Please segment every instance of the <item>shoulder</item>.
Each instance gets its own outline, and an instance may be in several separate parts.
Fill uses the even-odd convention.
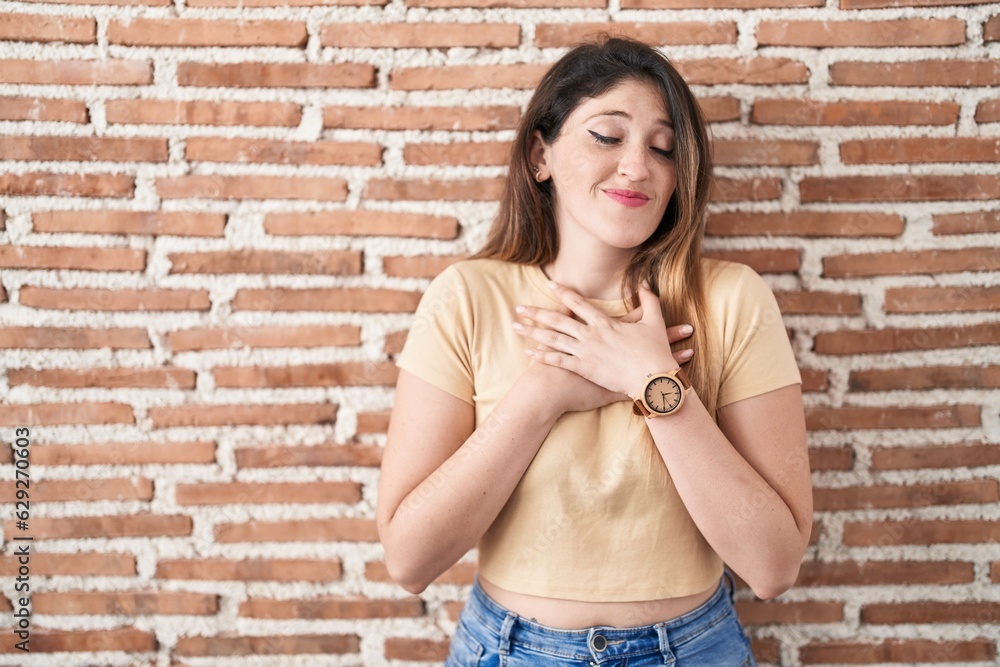
[[[742,263],[712,258],[702,258],[702,264],[706,296],[708,304],[722,304],[753,297],[760,298],[773,295],[766,281],[750,267]]]

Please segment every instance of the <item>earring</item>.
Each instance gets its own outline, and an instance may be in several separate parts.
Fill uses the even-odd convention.
[[[533,170],[534,171],[535,179],[536,181],[540,181],[539,174],[539,167],[535,166]]]

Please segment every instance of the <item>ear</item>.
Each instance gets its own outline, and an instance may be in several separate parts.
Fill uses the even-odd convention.
[[[529,142],[528,158],[530,163],[529,168],[537,166],[539,169],[538,175],[539,179],[543,181],[549,178],[551,174],[547,168],[547,161],[549,154],[549,148],[545,143],[540,131],[536,129],[532,133]]]

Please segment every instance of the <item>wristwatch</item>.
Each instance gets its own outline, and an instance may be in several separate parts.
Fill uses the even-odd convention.
[[[652,418],[671,414],[678,410],[682,404],[687,391],[691,386],[690,382],[683,369],[679,368],[666,373],[647,374],[648,379],[641,392],[635,398],[633,404],[633,413],[646,418]]]

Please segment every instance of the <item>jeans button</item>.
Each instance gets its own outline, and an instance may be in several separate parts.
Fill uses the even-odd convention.
[[[607,640],[603,635],[597,634],[592,637],[591,642],[591,646],[595,651],[600,652],[604,651],[607,646]]]

